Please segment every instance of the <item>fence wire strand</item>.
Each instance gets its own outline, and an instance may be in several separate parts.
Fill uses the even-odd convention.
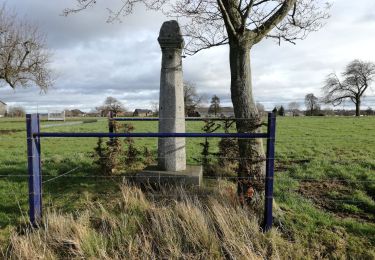
[[[177,179],[190,178],[185,176],[148,176],[126,175],[78,175],[80,176],[67,175],[75,171],[81,167],[76,167],[62,174],[58,175],[53,175],[43,174],[42,177],[45,178],[51,178],[42,183],[46,183],[59,178],[69,178],[88,179],[92,178],[101,179],[118,179],[116,178],[125,179],[161,179]],[[273,178],[277,183],[278,181],[285,182],[295,181],[304,182],[332,182],[355,183],[375,183],[375,179],[373,180],[356,180],[348,179],[326,178],[319,179],[315,178],[304,178],[289,176],[283,176],[277,175]],[[239,180],[243,179],[250,180],[259,180],[254,177],[246,177],[232,176],[218,175],[216,176],[203,176],[203,179],[210,180]],[[0,175],[1,178],[15,178],[13,177],[22,178],[26,178],[30,176],[27,174],[21,174],[13,175]]]

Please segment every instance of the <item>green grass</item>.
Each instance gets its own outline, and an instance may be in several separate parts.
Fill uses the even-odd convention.
[[[322,257],[371,259],[374,253],[375,239],[375,117],[356,118],[348,117],[306,117],[286,118],[277,117],[275,197],[276,206],[275,217],[275,225],[280,231],[285,239],[293,243],[298,243],[311,250],[320,252]],[[91,176],[100,175],[90,156],[97,142],[97,138],[44,138],[42,144],[43,176],[55,176],[75,168],[80,167],[70,174],[82,178],[60,178],[44,184],[44,208],[58,208],[65,212],[73,212],[91,199],[98,200],[102,199],[101,194],[117,194],[119,179],[87,178]],[[0,241],[6,241],[12,229],[20,223],[27,214],[27,178],[11,176],[27,174],[25,126],[24,120],[0,119],[0,175],[8,175],[8,178],[0,177]],[[42,122],[42,131],[102,132],[107,132],[107,120],[100,119],[99,121],[70,126],[46,127],[51,122]],[[200,157],[202,139],[187,139],[188,163],[197,164],[196,158]],[[136,132],[157,132],[157,124],[154,122],[133,122]],[[157,139],[140,138],[136,140],[136,145],[156,151]],[[201,132],[202,122],[187,122],[187,132]],[[216,149],[217,138],[211,141],[212,152]]]

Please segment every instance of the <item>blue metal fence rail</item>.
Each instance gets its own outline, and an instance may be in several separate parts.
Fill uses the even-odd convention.
[[[115,117],[111,117],[110,115],[109,119],[111,120],[118,121],[159,121],[159,118],[155,117]],[[183,119],[186,121],[203,121],[207,120],[216,121],[231,120],[235,120],[235,118],[216,118],[206,117],[208,118],[200,117],[187,117]]]
[[[268,113],[268,122],[267,133],[114,133],[114,129],[112,121],[158,121],[158,118],[114,118],[110,116],[109,125],[109,133],[74,133],[68,132],[64,133],[58,132],[40,132],[39,118],[38,114],[26,114],[27,134],[28,172],[29,176],[29,214],[30,222],[35,226],[40,223],[42,216],[42,189],[41,158],[40,159],[41,152],[40,137],[63,137],[67,138],[76,137],[84,137],[93,138],[106,137],[110,138],[127,137],[142,137],[155,138],[180,137],[197,138],[208,137],[231,138],[267,138],[266,167],[265,196],[263,231],[265,232],[272,228],[272,212],[273,190],[274,162],[275,141],[276,119],[276,115],[272,113]],[[187,121],[222,120],[228,120],[224,118],[186,118]]]
[[[106,137],[110,138],[123,137],[144,137],[157,138],[180,137],[199,138],[203,137],[230,138],[268,138],[268,133],[146,133],[94,133],[90,132],[82,133],[69,133],[47,132],[42,132],[40,133],[34,133],[33,136],[38,137],[100,137],[104,138]]]

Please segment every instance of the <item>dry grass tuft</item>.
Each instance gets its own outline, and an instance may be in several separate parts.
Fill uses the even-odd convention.
[[[97,202],[89,202],[87,208],[74,214],[66,214],[54,211],[46,212],[42,226],[38,229],[28,228],[21,233],[14,231],[10,239],[9,246],[5,257],[9,259],[141,259],[147,258],[190,259],[276,259],[297,256],[299,251],[286,241],[275,231],[265,234],[260,231],[257,220],[251,212],[238,206],[231,197],[224,193],[204,196],[190,195],[183,189],[172,190],[169,194],[177,194],[175,199],[150,199],[138,188],[124,184],[121,189],[121,194],[115,201],[109,201],[105,205]]]

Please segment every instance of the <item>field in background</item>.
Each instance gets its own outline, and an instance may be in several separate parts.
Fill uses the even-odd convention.
[[[346,252],[352,256],[369,256],[375,245],[375,117],[354,118],[332,117],[305,117],[287,118],[277,117],[275,200],[276,204],[275,225],[286,240],[314,250],[318,250],[329,256],[334,256],[336,252]],[[102,200],[118,191],[119,178],[107,179],[97,177],[100,173],[93,162],[91,155],[97,142],[97,138],[43,138],[42,143],[42,171],[44,176],[44,207],[60,209],[65,212],[77,210],[90,199]],[[24,120],[0,119],[0,244],[6,241],[11,229],[22,221],[22,217],[27,217],[27,177],[21,175],[27,174],[26,141],[25,124]],[[108,128],[106,119],[97,122],[47,127],[57,122],[42,122],[42,131],[106,132]],[[187,144],[188,163],[198,164],[194,158],[199,158],[202,148],[199,143],[204,139],[188,139]],[[131,122],[135,127],[135,132],[157,132],[156,122]],[[134,140],[138,147],[147,147],[156,152],[157,139],[143,139]],[[202,122],[187,122],[187,132],[201,132]],[[74,170],[66,176],[53,180],[52,177]],[[216,150],[217,139],[211,141],[212,151]]]

